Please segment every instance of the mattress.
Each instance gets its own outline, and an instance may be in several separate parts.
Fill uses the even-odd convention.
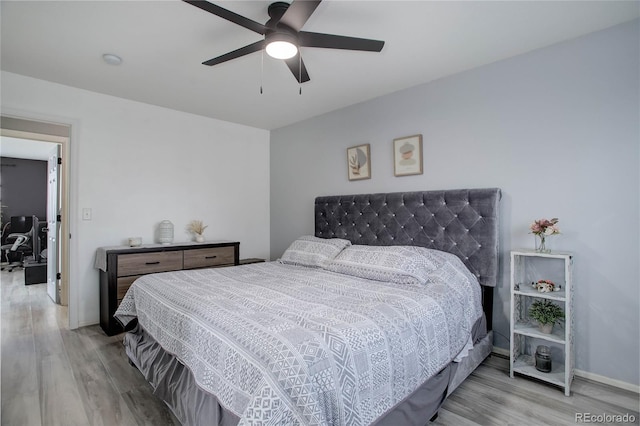
[[[132,286],[115,315],[124,324],[135,318],[153,340],[185,366],[198,388],[217,397],[222,411],[235,424],[271,423],[308,425],[371,424],[405,400],[431,378],[444,374],[451,362],[472,339],[472,330],[482,316],[479,285],[468,272],[453,262],[425,285],[386,283],[312,268],[270,262],[229,268],[171,272],[140,277]]]

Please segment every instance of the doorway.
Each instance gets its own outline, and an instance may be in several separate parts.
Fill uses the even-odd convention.
[[[70,298],[69,277],[69,237],[69,178],[70,126],[50,123],[46,123],[2,116],[1,136],[3,148],[2,155],[7,156],[7,148],[12,147],[23,153],[22,159],[37,152],[45,152],[47,157],[47,184],[51,188],[51,156],[53,151],[60,152],[60,161],[57,165],[60,175],[57,181],[57,193],[48,195],[47,205],[50,205],[52,196],[58,202],[57,213],[53,215],[58,231],[56,236],[56,227],[52,227],[48,220],[47,251],[55,248],[55,253],[47,254],[48,259],[57,253],[57,259],[52,262],[53,268],[47,268],[47,285],[50,289],[48,296],[61,305],[69,306],[67,320],[69,326],[71,322],[72,310],[76,307],[69,303]],[[47,216],[52,216],[48,211]],[[51,150],[55,147],[60,149]]]

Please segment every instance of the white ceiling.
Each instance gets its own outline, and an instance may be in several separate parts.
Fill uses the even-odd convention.
[[[256,53],[213,67],[203,66],[201,62],[259,40],[259,35],[181,1],[4,1],[0,2],[1,26],[1,69],[8,71],[111,95],[265,129],[274,129],[330,111],[559,42],[637,18],[640,10],[638,1],[362,1],[324,0],[304,26],[305,31],[322,32],[383,40],[387,43],[381,53],[303,48],[302,54],[312,80],[302,85],[302,95],[297,94],[300,87],[284,63],[265,56],[263,74],[261,70],[261,53]],[[270,1],[217,1],[219,5],[263,24],[268,19],[267,10]],[[107,65],[102,60],[103,53],[114,53],[124,58],[120,66]],[[261,80],[265,93],[259,93]]]

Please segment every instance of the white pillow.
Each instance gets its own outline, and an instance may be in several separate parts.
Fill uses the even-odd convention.
[[[438,251],[415,246],[375,246],[353,245],[346,248],[334,259],[324,269],[335,272],[373,280],[403,284],[425,284],[428,280],[430,274],[445,262],[444,257],[440,255]]]
[[[320,268],[324,267],[342,251],[346,247],[351,245],[350,241],[336,238],[330,239],[325,239],[312,236],[302,236],[292,243],[279,260],[281,263]]]

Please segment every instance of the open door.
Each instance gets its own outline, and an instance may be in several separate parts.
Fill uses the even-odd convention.
[[[61,146],[57,144],[53,148],[49,156],[48,162],[47,217],[47,292],[50,297],[56,304],[60,304],[59,277],[59,265],[60,219],[59,209],[60,185],[60,156]]]

